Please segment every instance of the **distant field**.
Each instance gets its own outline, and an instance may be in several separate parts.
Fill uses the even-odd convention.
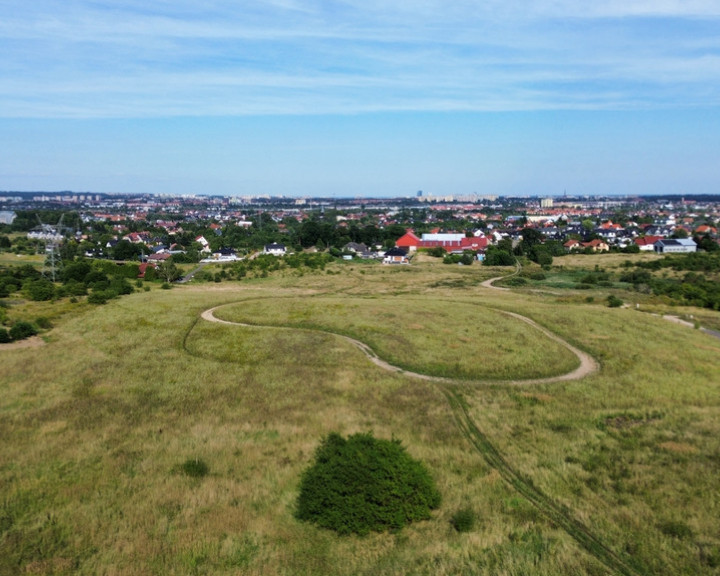
[[[132,294],[99,307],[46,302],[43,314],[61,305],[41,348],[0,351],[0,574],[441,575],[579,574],[714,575],[720,565],[720,536],[717,523],[720,487],[720,340],[645,312],[642,308],[608,308],[602,301],[608,290],[596,287],[591,300],[577,290],[489,290],[480,281],[512,270],[446,266],[428,259],[403,268],[341,263],[311,274],[288,271],[263,279],[189,285]],[[431,471],[444,500],[432,518],[396,533],[344,538],[296,520],[292,514],[300,478],[322,436],[334,431],[344,434],[372,431],[376,437],[397,438]],[[597,359],[601,371],[581,380],[509,387],[498,380],[560,374],[578,364],[568,350],[500,310],[521,314]],[[345,334],[364,341],[382,358],[418,372],[461,378],[454,384],[436,384],[376,366],[354,345],[332,333]],[[449,523],[454,513],[468,506],[478,517],[473,531],[458,534]],[[184,475],[182,466],[189,458],[203,460],[210,472],[200,479]],[[246,327],[204,321],[200,313],[218,305],[217,317],[257,325]],[[705,309],[702,321],[718,322],[718,314]],[[692,314],[694,309],[672,308],[676,314]],[[27,314],[41,313],[28,303]]]
[[[34,255],[16,254],[9,252],[0,251],[0,265],[20,265],[29,264],[38,267],[42,267],[43,263],[45,260],[45,255]]]

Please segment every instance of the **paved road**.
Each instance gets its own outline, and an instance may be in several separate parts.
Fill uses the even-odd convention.
[[[200,263],[198,267],[193,270],[185,276],[176,281],[178,282],[176,283],[185,283],[191,281],[194,276],[194,275],[207,265],[207,263]]]

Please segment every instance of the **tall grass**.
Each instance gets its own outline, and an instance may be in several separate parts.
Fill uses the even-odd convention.
[[[216,311],[217,316],[227,320],[252,324],[293,327],[343,334],[367,343],[383,358],[408,370],[439,376],[475,380],[483,379],[504,380],[539,378],[561,374],[577,367],[577,359],[567,349],[520,321],[481,305],[448,299],[440,301],[430,296],[399,299],[379,296],[374,298],[335,297],[250,299]]]
[[[445,396],[434,385],[374,366],[350,342],[321,332],[229,326],[197,320],[204,309],[238,302],[232,315],[252,314],[257,324],[310,322],[334,333],[351,326],[373,341],[376,351],[427,366],[421,351],[432,350],[436,361],[452,364],[440,351],[453,350],[451,357],[474,355],[476,340],[497,340],[496,363],[511,363],[516,355],[533,354],[550,343],[512,332],[515,323],[493,310],[522,313],[600,360],[602,371],[584,380],[518,388],[495,384],[457,388],[472,420],[513,469],[587,527],[612,551],[630,559],[639,574],[715,574],[720,547],[717,525],[720,440],[719,343],[705,334],[632,310],[606,308],[571,296],[490,291],[478,285],[488,272],[478,267],[455,268],[427,263],[402,271],[380,267],[338,266],[342,274],[309,274],[133,294],[100,308],[74,309],[56,318],[46,344],[38,349],[0,350],[0,574],[447,574],[605,574],[606,567],[518,491],[461,434]],[[444,500],[431,519],[393,534],[341,538],[293,519],[299,479],[320,440],[331,431],[345,435],[369,431],[381,438],[397,437],[431,471]],[[450,524],[455,512],[470,505],[477,516],[472,530],[460,534]],[[200,479],[183,474],[179,466],[195,458],[207,464],[208,473]],[[403,353],[393,352],[395,327],[405,325]],[[369,307],[378,312],[376,323],[359,313]],[[510,341],[493,329],[510,325]],[[504,354],[501,345],[519,350]],[[301,318],[310,309],[319,316]]]

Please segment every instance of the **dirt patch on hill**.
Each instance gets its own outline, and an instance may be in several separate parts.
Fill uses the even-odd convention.
[[[38,336],[33,337],[29,338],[15,342],[0,344],[0,351],[6,350],[10,350],[26,348],[31,348],[40,347],[46,343]]]
[[[693,446],[687,443],[671,441],[660,443],[659,447],[667,451],[681,454],[684,453],[689,454],[697,452],[697,449]]]

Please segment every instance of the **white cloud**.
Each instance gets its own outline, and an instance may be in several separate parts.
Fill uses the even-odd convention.
[[[321,0],[207,1],[188,0],[141,2],[136,0],[95,2],[71,0],[61,6],[49,0],[21,3],[0,20],[0,116],[122,116],[314,113],[356,113],[371,110],[505,110],[588,107],[716,106],[720,90],[717,29],[720,3],[698,0],[609,1],[589,3],[566,0],[528,2],[516,0],[469,1],[403,0],[393,3],[377,0]]]

